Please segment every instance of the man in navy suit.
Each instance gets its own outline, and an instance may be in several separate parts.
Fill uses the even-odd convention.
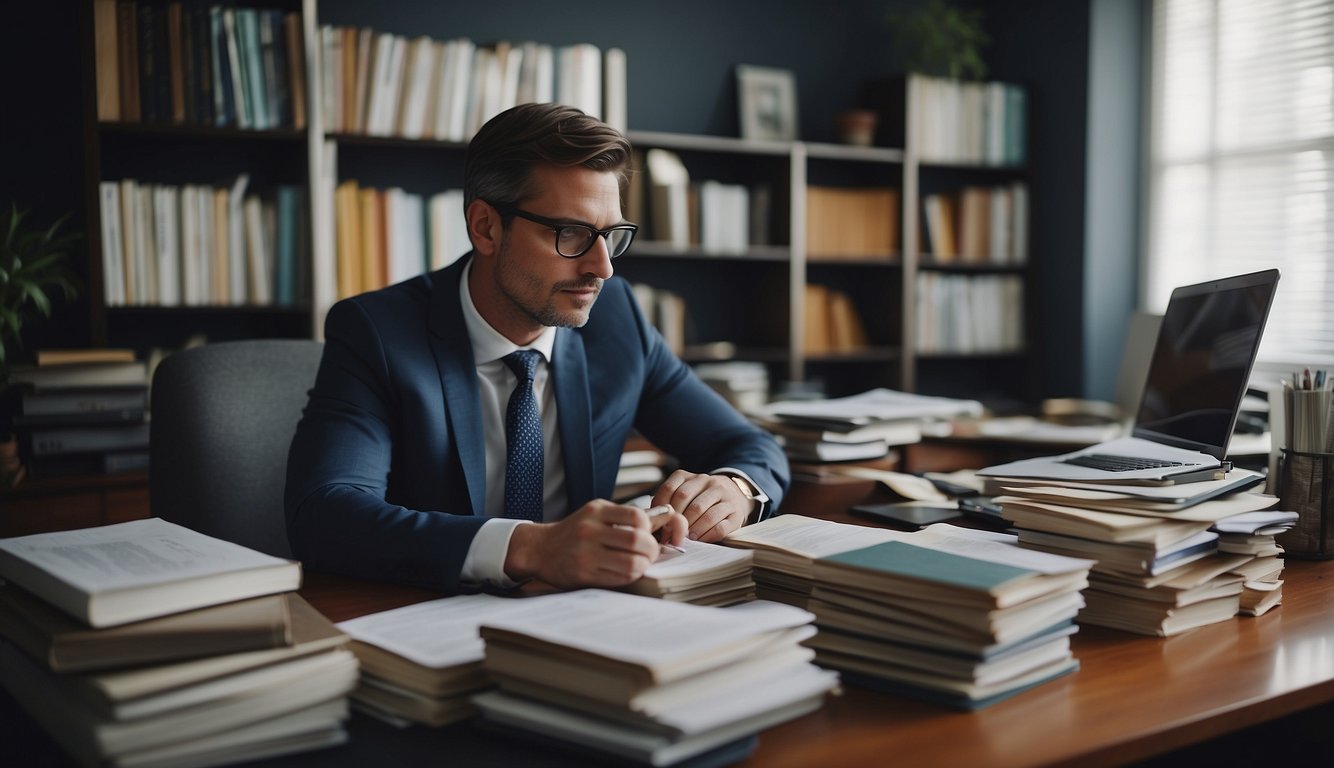
[[[286,496],[287,525],[292,549],[308,568],[456,592],[540,580],[561,588],[625,585],[640,577],[661,551],[657,536],[677,545],[686,537],[710,542],[771,513],[789,484],[788,464],[775,440],[743,418],[673,355],[639,309],[625,280],[613,277],[612,261],[628,249],[636,227],[623,220],[620,203],[631,146],[619,132],[571,107],[528,104],[508,110],[489,121],[470,143],[465,162],[465,214],[473,251],[451,267],[336,303],[326,317],[324,358],[289,454]],[[681,464],[653,495],[653,506],[671,505],[670,513],[651,518],[643,509],[609,502],[626,438],[634,428]],[[532,462],[506,441],[511,417],[526,425],[514,431],[537,436],[528,442]],[[511,356],[536,361],[532,385],[517,376]],[[526,505],[518,501],[525,471],[533,485]]]

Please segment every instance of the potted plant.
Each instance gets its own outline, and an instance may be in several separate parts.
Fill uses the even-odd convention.
[[[928,0],[912,8],[892,11],[885,17],[894,34],[898,50],[902,52],[904,65],[907,71],[958,79],[986,79],[987,69],[981,50],[990,41],[983,28],[983,11],[979,9],[964,9],[954,6],[947,0]]]
[[[36,228],[25,220],[29,212],[12,203],[7,211],[0,211],[0,482],[13,482],[18,471],[16,443],[12,428],[12,418],[17,406],[17,394],[9,386],[10,371],[22,346],[22,332],[26,324],[34,320],[51,317],[53,309],[53,294],[59,292],[67,302],[78,295],[77,278],[68,265],[71,246],[79,238],[79,234],[59,232],[66,218],[62,217],[46,229]]]

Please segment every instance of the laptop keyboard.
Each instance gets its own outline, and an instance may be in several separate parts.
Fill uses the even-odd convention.
[[[1066,463],[1101,470],[1116,472],[1161,468],[1179,466],[1185,466],[1183,462],[1150,459],[1102,454],[1089,454],[1062,460]]]

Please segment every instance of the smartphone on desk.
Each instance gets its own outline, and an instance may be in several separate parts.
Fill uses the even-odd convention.
[[[916,530],[938,522],[943,522],[960,518],[962,513],[958,506],[948,501],[905,501],[907,502],[863,504],[853,506],[850,511],[854,514],[869,519],[903,528]]]
[[[975,522],[996,529],[1007,529],[1012,525],[1002,515],[1001,505],[995,503],[993,497],[985,496],[974,496],[959,499],[958,506],[962,515]]]

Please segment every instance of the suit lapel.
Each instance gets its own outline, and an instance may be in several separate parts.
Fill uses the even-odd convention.
[[[579,333],[567,328],[558,328],[554,347],[553,378],[562,450],[564,457],[567,497],[571,512],[593,498],[596,481],[594,473],[591,426],[591,411],[587,364],[582,338]]]
[[[485,473],[484,438],[473,354],[459,298],[460,281],[464,265],[469,259],[465,257],[434,276],[428,323],[431,345],[444,395],[444,404],[455,449],[460,458],[474,516],[484,516],[485,490]]]

